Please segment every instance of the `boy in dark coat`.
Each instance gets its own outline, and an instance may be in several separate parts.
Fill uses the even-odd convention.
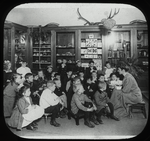
[[[86,69],[86,77],[90,77],[93,71],[97,71],[97,69],[94,65],[94,61],[90,61],[89,63],[89,67],[87,68]]]
[[[73,70],[74,73],[78,73],[82,71],[83,72],[84,72],[84,68],[81,66],[81,62],[78,60],[75,62],[77,63],[74,69]]]
[[[37,84],[35,89],[35,82],[33,78],[33,74],[31,73],[27,73],[25,76],[25,78],[24,85],[28,85],[30,87],[31,93],[31,97],[34,104],[38,104],[39,98],[36,94],[38,93],[38,86]]]
[[[67,109],[66,110],[67,106],[67,99],[66,95],[64,91],[62,91],[61,86],[61,81],[58,79],[56,78],[53,80],[56,86],[55,90],[54,91],[55,94],[59,97],[60,97],[61,100],[64,105],[63,104],[63,108],[60,112],[59,115],[61,118],[65,118],[66,117]]]
[[[98,83],[98,87],[99,89],[95,92],[94,96],[94,100],[97,108],[96,114],[97,112],[97,121],[101,124],[103,123],[101,119],[101,117],[105,110],[107,110],[107,113],[109,117],[117,121],[119,121],[119,120],[118,118],[114,116],[114,109],[113,105],[109,100],[109,99],[105,90],[106,90],[106,83],[104,82],[100,82]]]
[[[67,73],[63,75],[63,79],[61,75],[61,78],[62,89],[65,93],[66,89],[67,82],[71,80],[72,72],[72,70],[71,69],[67,69],[66,72]]]
[[[88,82],[90,83],[89,88],[89,95],[93,101],[93,96],[97,90],[98,89],[97,86],[97,72],[93,71],[91,75],[90,80]]]

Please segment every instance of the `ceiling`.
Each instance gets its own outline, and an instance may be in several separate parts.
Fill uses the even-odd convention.
[[[32,25],[36,26],[40,25],[44,26],[51,22],[57,23],[61,26],[73,26],[84,25],[85,21],[78,19],[79,16],[77,12],[77,8],[79,8],[81,15],[86,19],[91,22],[100,22],[103,18],[107,18],[112,8],[112,13],[114,12],[115,8],[117,9],[121,8],[118,14],[112,18],[116,20],[117,24],[129,24],[131,21],[136,20],[142,20],[146,21],[144,14],[137,8],[133,6],[124,4],[115,4],[111,3],[111,4],[90,3],[33,3],[29,3],[27,4],[23,4],[13,8],[8,14],[6,17],[6,20],[9,21],[23,25],[27,26],[28,25]]]

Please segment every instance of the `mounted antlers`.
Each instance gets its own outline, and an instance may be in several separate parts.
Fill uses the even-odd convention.
[[[112,8],[109,15],[107,18],[108,19],[102,19],[101,22],[97,22],[93,23],[94,22],[89,22],[87,19],[83,18],[83,15],[82,17],[79,11],[79,7],[77,10],[77,11],[79,15],[79,18],[77,19],[81,19],[87,22],[83,25],[88,25],[86,24],[91,25],[101,25],[99,24],[104,25],[105,28],[107,29],[111,29],[116,25],[116,21],[113,19],[112,18],[119,13],[120,9],[119,8],[117,12],[115,7],[115,10],[113,16],[112,13]]]
[[[116,11],[116,7],[114,13],[111,17],[112,12],[112,8],[110,14],[107,19],[111,19],[116,15],[119,13],[120,9],[118,9],[117,13]]]
[[[82,17],[79,11],[79,7],[77,10],[77,11],[79,15],[79,18],[77,19],[81,19],[87,22],[83,25],[88,25],[86,24],[91,25],[97,25],[101,24],[101,22],[97,22],[93,23],[94,22],[89,22],[87,19],[83,18],[83,15]]]
[[[91,23],[89,21],[82,17],[79,11],[79,7],[77,10],[77,11],[79,15],[79,18],[77,19],[81,19],[87,22],[83,25],[88,25],[86,24],[91,25]]]
[[[112,18],[119,13],[120,9],[119,8],[117,12],[116,13],[116,9],[115,7],[115,11],[113,15],[112,14],[112,8],[111,11],[108,17],[106,18],[108,19],[102,19],[101,21],[105,28],[107,29],[111,29],[116,25],[116,21],[113,19]]]

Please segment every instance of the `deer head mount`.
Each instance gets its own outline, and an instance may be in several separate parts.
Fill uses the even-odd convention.
[[[79,11],[79,7],[77,10],[79,16],[78,19],[81,19],[87,22],[83,25],[102,25],[107,29],[111,29],[116,25],[116,21],[112,18],[119,13],[120,9],[119,8],[117,12],[116,7],[114,12],[112,15],[112,8],[108,17],[103,19],[99,22],[94,22],[96,23],[92,22],[91,22],[86,19],[82,16],[81,15]]]

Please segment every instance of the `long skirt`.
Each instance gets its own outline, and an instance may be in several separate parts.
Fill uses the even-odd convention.
[[[11,116],[14,106],[15,101],[15,97],[10,97],[6,95],[4,95],[3,107],[4,109],[4,117],[8,117]]]
[[[110,102],[113,104],[114,108],[114,114],[118,117],[124,117],[129,116],[129,109],[128,105],[130,104],[134,104],[142,102],[142,95],[139,95],[137,96],[131,93],[124,93],[120,90],[118,90],[114,89],[111,97]]]
[[[34,120],[38,119],[43,116],[44,112],[44,109],[41,107],[37,105],[35,106],[37,107],[30,109],[32,110],[28,110],[30,111],[26,114],[24,114],[22,115],[24,119],[23,120],[22,127],[24,127],[28,125],[34,121]]]
[[[110,99],[110,102],[113,104],[114,108],[114,115],[120,118],[125,117],[127,117],[129,115],[128,110],[128,108],[125,103],[125,99],[124,98],[121,90],[115,90],[114,88],[112,95]]]

